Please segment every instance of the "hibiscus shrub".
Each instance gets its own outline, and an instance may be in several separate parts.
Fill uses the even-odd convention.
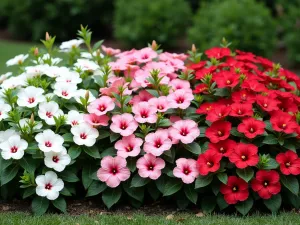
[[[123,200],[135,207],[163,198],[169,201],[175,200],[180,210],[194,204],[201,207],[204,212],[236,210],[245,216],[253,207],[262,208],[261,202],[274,213],[282,206],[299,208],[299,187],[300,161],[298,155],[300,130],[299,95],[300,79],[293,73],[266,59],[247,52],[233,51],[226,47],[205,50],[206,59],[201,60],[201,54],[194,48],[186,54],[174,54],[160,51],[156,42],[146,48],[123,52],[103,46],[101,41],[91,46],[91,32],[82,26],[78,39],[62,43],[59,50],[66,53],[68,61],[55,57],[54,38],[46,34],[45,49],[32,49],[28,55],[20,55],[6,62],[7,66],[19,66],[19,73],[14,74],[8,73],[1,76],[0,133],[0,174],[2,198],[20,197],[32,200],[32,210],[38,216],[53,208],[66,212],[66,199],[72,198],[101,196],[103,203],[109,208]],[[84,43],[87,48],[79,48]]]

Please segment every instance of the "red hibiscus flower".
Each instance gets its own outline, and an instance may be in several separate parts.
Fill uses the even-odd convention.
[[[261,170],[256,173],[256,177],[252,180],[251,185],[252,189],[256,192],[257,192],[260,197],[264,199],[268,199],[272,197],[272,195],[275,195],[279,193],[281,189],[281,185],[279,181],[280,178],[278,173],[275,171],[273,170],[269,171]]]
[[[228,157],[232,152],[237,143],[235,141],[228,139],[227,140],[221,141],[217,143],[209,143],[208,148],[209,149],[216,152],[220,153],[224,156]]]
[[[259,106],[265,111],[269,112],[274,111],[279,109],[278,107],[279,101],[273,98],[270,98],[270,96],[265,96],[259,95],[256,97],[256,101]]]
[[[252,144],[238,143],[232,152],[229,156],[229,160],[236,165],[237,168],[243,169],[249,166],[256,166],[259,161],[258,150],[257,146],[256,146]]]
[[[213,58],[220,59],[226,56],[230,56],[230,52],[231,53],[229,48],[215,47],[214,47],[210,49],[205,51],[205,55],[206,54],[208,58]]]
[[[237,201],[244,201],[249,197],[249,193],[248,186],[247,182],[242,179],[235,176],[229,176],[228,179],[227,185],[223,184],[221,185],[220,190],[220,191],[224,196],[225,201],[229,204],[235,204],[239,202]]]
[[[188,67],[188,69],[194,70],[198,70],[202,68],[206,65],[207,61],[200,61],[200,62],[186,66]]]
[[[214,103],[211,103],[207,102],[200,105],[200,106],[196,111],[196,113],[201,114],[206,114],[211,110],[214,108]]]
[[[231,123],[226,121],[217,121],[213,123],[212,123],[210,127],[206,129],[206,133],[205,134],[207,138],[209,138],[212,143],[216,143],[222,140],[226,140],[229,137],[231,128]]]
[[[265,69],[269,69],[273,68],[274,62],[271,61],[265,58],[261,57],[258,57],[256,58]]]
[[[256,80],[252,79],[248,79],[246,80],[245,80],[241,86],[241,87],[245,89],[254,91],[255,92],[263,92],[269,90],[265,87],[266,86],[260,83]]]
[[[246,137],[251,139],[257,137],[255,136],[260,135],[264,133],[265,124],[263,121],[257,120],[253,118],[246,118],[238,125],[237,129],[240,133],[244,133],[244,134]]]
[[[193,93],[197,94],[202,93],[203,93],[207,92],[208,88],[207,84],[202,83],[198,85],[195,87],[195,90],[193,90]]]
[[[278,98],[280,102],[278,106],[279,109],[284,112],[289,112],[296,113],[298,111],[298,107],[296,103],[294,103],[294,98],[290,97],[288,98],[278,97]]]
[[[255,99],[255,95],[251,92],[246,90],[242,90],[237,92],[232,93],[232,98],[233,102],[240,103],[246,103],[250,104],[254,103],[256,98]]]
[[[251,116],[253,115],[253,109],[252,104],[247,104],[249,103],[243,104],[238,103],[234,103],[231,105],[231,109],[230,116],[236,117],[240,117]]]
[[[219,153],[215,151],[209,150],[208,150],[204,153],[199,155],[197,162],[197,167],[200,175],[204,176],[211,172],[216,172],[220,167],[220,162],[222,158],[222,154]]]
[[[236,74],[232,72],[228,71],[222,71],[220,72],[214,76],[214,80],[216,81],[218,88],[221,88],[230,87],[232,88],[239,84],[239,75]]]
[[[298,126],[294,119],[290,114],[281,111],[277,111],[272,113],[271,112],[271,116],[270,121],[274,130],[279,132],[283,132],[287,134],[291,134],[291,133],[295,132]]]
[[[215,107],[207,113],[206,121],[207,120],[211,122],[213,122],[224,119],[227,115],[228,116],[231,110],[230,108],[224,105],[216,106],[215,104]]]
[[[199,80],[203,79],[206,75],[212,74],[217,68],[216,66],[212,66],[208,68],[202,68],[196,71],[195,76],[196,79]]]
[[[279,153],[276,157],[276,161],[279,163],[281,172],[285,175],[291,175],[289,174],[295,175],[299,175],[300,173],[300,159],[296,153],[290,150],[286,151],[288,152],[283,153]]]

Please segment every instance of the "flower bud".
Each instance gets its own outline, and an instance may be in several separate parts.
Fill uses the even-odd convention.
[[[34,55],[37,56],[38,56],[39,52],[38,48],[36,47],[34,50]]]
[[[158,46],[155,40],[153,40],[152,43],[151,47],[154,51],[157,50]]]
[[[50,33],[46,32],[45,39],[47,41],[49,41],[51,39],[49,34]]]
[[[190,50],[194,53],[196,53],[197,49],[196,50],[195,44],[192,44],[192,49]]]

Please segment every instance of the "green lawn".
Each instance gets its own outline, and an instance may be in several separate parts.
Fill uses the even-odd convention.
[[[108,215],[87,216],[87,215],[76,216],[58,215],[52,215],[48,214],[41,217],[34,217],[28,214],[16,212],[14,213],[0,213],[0,224],[7,225],[11,224],[16,225],[20,224],[33,225],[39,224],[48,225],[70,224],[75,225],[84,225],[101,224],[105,225],[110,224],[133,224],[142,225],[149,224],[154,225],[167,224],[182,224],[213,225],[283,225],[295,225],[300,224],[300,215],[295,213],[282,213],[277,216],[265,216],[253,215],[249,217],[215,215],[211,215],[202,217],[197,217],[193,214],[183,213],[176,213],[173,218],[167,220],[166,215],[154,215],[150,216],[136,213],[123,215],[119,213],[116,213]]]
[[[7,60],[19,54],[24,54],[28,53],[31,47],[35,46],[35,44],[31,43],[25,43],[13,42],[4,40],[0,40],[0,75],[9,71],[16,71],[16,67],[6,67],[6,64],[5,64]]]

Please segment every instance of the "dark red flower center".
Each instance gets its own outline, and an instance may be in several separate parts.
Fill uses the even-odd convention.
[[[52,162],[58,163],[59,159],[58,156],[53,156],[52,160],[54,161]]]
[[[52,185],[49,183],[45,185],[45,189],[50,190],[52,189]]]
[[[45,144],[46,147],[52,147],[52,143],[50,141],[46,141]]]
[[[222,131],[217,131],[218,136],[220,137],[224,135]]]
[[[160,148],[162,146],[162,142],[161,139],[157,139],[157,141],[156,139],[154,145],[156,148]]]
[[[165,108],[161,105],[159,105],[158,108],[159,110],[163,110]]]
[[[128,126],[126,122],[124,121],[123,120],[120,124],[120,128],[123,130],[125,130]]]
[[[289,162],[285,163],[286,168],[287,167],[290,167],[292,165],[290,164],[292,163]]]
[[[212,162],[208,162],[206,163],[209,168],[213,166],[215,164]]]
[[[223,147],[220,147],[219,151],[222,153],[225,153],[226,151],[227,150]]]
[[[251,126],[249,130],[251,132],[249,133],[254,133],[255,131],[256,130],[252,127]]]
[[[61,95],[62,93],[62,96],[68,96],[68,95],[67,91],[62,91]]]
[[[98,110],[102,112],[106,110],[106,106],[102,104],[103,105],[100,105],[98,106]]]
[[[74,121],[76,120],[72,121],[72,125],[78,125],[78,121]]]
[[[267,182],[269,181],[264,181],[263,185],[266,187],[267,187],[269,183]]]
[[[246,161],[247,160],[247,156],[243,155],[241,157],[242,161]]]
[[[232,189],[233,192],[237,192],[238,191],[238,187],[236,186],[235,185]]]
[[[112,174],[114,175],[118,173],[118,172],[117,168],[112,168],[111,171]]]
[[[131,145],[129,145],[125,148],[127,152],[131,152],[133,150],[133,146]]]
[[[46,112],[46,115],[48,118],[52,118],[53,114],[50,112]]]
[[[185,99],[181,96],[179,96],[176,100],[176,101],[178,104],[182,104],[183,103]]]
[[[11,146],[11,151],[12,153],[16,153],[18,150],[19,149],[15,146],[13,146],[12,148]]]
[[[35,102],[35,98],[33,97],[32,97],[28,99],[28,103],[32,104],[33,103]]]
[[[183,173],[186,175],[190,174],[191,172],[190,168],[188,167],[184,167],[183,169]]]
[[[185,136],[189,133],[187,128],[181,128],[180,134],[183,136]]]
[[[142,118],[148,118],[148,114],[149,114],[147,110],[141,110],[140,114]]]
[[[86,139],[87,138],[87,134],[85,133],[81,133],[80,136],[81,139]]]
[[[288,124],[283,123],[281,126],[282,129],[285,129],[287,125]]]
[[[149,170],[153,171],[154,169],[154,165],[153,164],[149,164],[148,166],[148,170]]]

